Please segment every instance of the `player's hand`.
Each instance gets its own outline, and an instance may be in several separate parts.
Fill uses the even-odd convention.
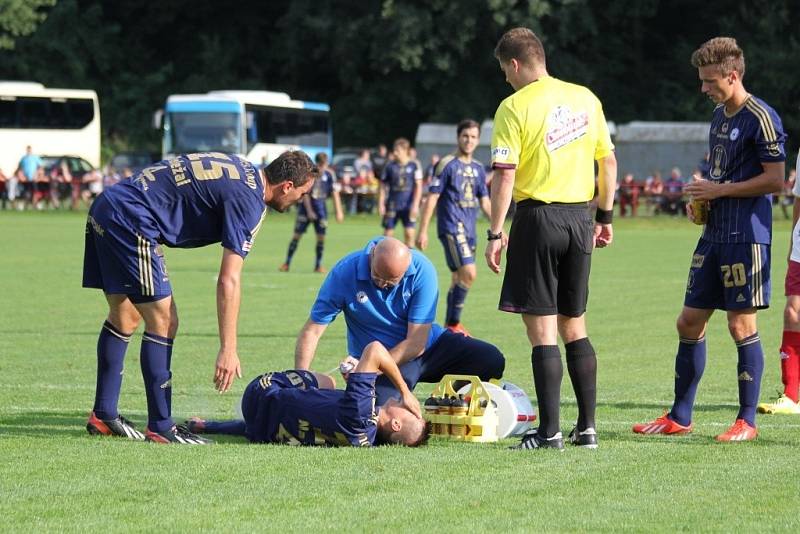
[[[214,378],[215,388],[221,393],[228,391],[236,378],[241,378],[242,376],[239,358],[236,350],[226,350],[220,349],[216,362]]]
[[[347,381],[349,377],[350,373],[354,371],[360,360],[348,355],[345,359],[341,361],[338,367],[340,373],[345,381]]]
[[[413,221],[416,221],[418,216],[418,208],[413,208],[409,210],[409,219]]]
[[[502,251],[507,245],[507,239],[505,235],[500,239],[488,241],[485,253],[485,257],[489,268],[495,273],[500,273],[501,269],[500,266]]]
[[[417,248],[424,251],[427,247],[428,243],[428,238],[427,231],[421,231],[417,237],[416,242]]]
[[[694,200],[703,201],[708,201],[713,200],[723,195],[721,190],[722,184],[704,179],[695,177],[692,181],[685,186],[684,193],[690,195]]]
[[[686,214],[688,219],[694,224],[695,220],[694,210],[691,202],[687,202],[685,206],[685,208]]]
[[[595,223],[594,232],[594,246],[598,248],[603,248],[611,244],[613,240],[613,231],[612,224],[603,224]]]
[[[384,205],[379,204],[378,207],[378,213],[380,217],[384,217],[386,213],[386,210]]]
[[[403,393],[401,393],[401,401],[402,405],[406,408],[419,419],[422,419],[421,408],[418,400],[410,390],[407,390]]]
[[[344,217],[343,213],[339,212],[341,213],[337,213],[335,218],[337,223],[342,223],[344,219]]]

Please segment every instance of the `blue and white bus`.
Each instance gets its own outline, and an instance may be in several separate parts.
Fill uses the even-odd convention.
[[[172,95],[168,97],[163,118],[163,158],[169,158],[181,153],[200,152],[222,152],[242,154],[256,165],[271,161],[287,149],[301,149],[313,158],[317,152],[326,152],[332,158],[332,138],[328,104],[293,100],[284,92],[226,90],[192,95]]]

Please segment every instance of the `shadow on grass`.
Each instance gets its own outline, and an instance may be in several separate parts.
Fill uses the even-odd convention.
[[[660,413],[670,409],[670,403],[665,404],[661,403],[627,401],[617,402],[611,402],[605,401],[596,403],[598,407],[604,407],[622,410],[654,410]],[[698,404],[693,407],[695,412],[708,412],[729,411],[737,406],[735,403],[730,403],[726,404]]]
[[[82,411],[62,412],[34,412],[16,414],[0,416],[0,437],[73,437],[93,439],[104,439],[91,436],[86,432],[87,413]],[[237,444],[249,444],[245,437],[233,436],[212,435],[207,436],[216,443]],[[144,431],[147,421],[137,419],[133,421],[137,429]],[[177,419],[176,423],[182,423],[182,419]]]

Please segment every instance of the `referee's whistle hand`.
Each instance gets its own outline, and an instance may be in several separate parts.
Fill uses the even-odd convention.
[[[613,240],[613,229],[611,224],[595,224],[594,237],[594,243],[595,247],[599,248],[603,248],[611,244]]]

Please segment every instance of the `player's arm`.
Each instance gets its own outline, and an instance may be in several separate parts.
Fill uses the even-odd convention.
[[[785,168],[785,162],[761,162],[763,172],[749,179],[739,182],[720,183],[703,179],[696,179],[686,186],[685,191],[697,200],[707,201],[722,197],[739,198],[753,197],[780,192],[783,187]]]
[[[480,205],[483,212],[490,221],[491,219],[491,201],[488,195],[480,198]]]
[[[598,209],[606,211],[612,211],[616,187],[617,187],[617,161],[614,152],[610,152],[608,155],[598,160]],[[596,223],[594,232],[595,236],[595,246],[602,248],[610,244],[613,239],[613,229],[611,223],[607,224]]]
[[[423,207],[419,231],[419,235],[417,237],[417,245],[421,251],[427,249],[428,239],[428,227],[440,195],[439,193],[429,193]]]
[[[516,170],[515,168],[494,168],[491,190],[491,200],[490,231],[495,234],[503,232],[503,225],[511,202]],[[487,264],[493,272],[499,273],[502,250],[507,244],[507,236],[503,235],[502,239],[488,241],[485,254]]]
[[[371,342],[365,349],[354,372],[367,372],[374,373],[379,372],[385,375],[399,391],[404,405],[419,418],[421,418],[421,411],[418,401],[408,387],[399,369],[398,364],[384,346],[378,342]]]
[[[237,349],[237,323],[240,304],[241,274],[244,258],[235,252],[227,248],[223,248],[223,255],[216,290],[220,347],[215,366],[214,381],[217,390],[224,392],[228,390],[236,377],[241,378],[242,374]]]
[[[381,183],[378,190],[378,212],[380,216],[385,216],[385,201],[387,193],[386,190],[389,186],[385,183]]]
[[[314,358],[319,341],[328,325],[316,323],[309,318],[298,335],[295,350],[295,369],[309,370]]]
[[[421,176],[414,179],[414,185],[411,208],[410,209],[410,216],[415,219],[418,214],[422,195],[423,184]]]
[[[337,222],[342,222],[344,218],[340,194],[338,190],[334,189],[332,192],[333,203],[334,203],[335,218]]]
[[[428,339],[431,327],[431,323],[426,323],[422,324],[416,323],[408,323],[406,338],[389,350],[391,356],[398,366],[403,364],[417,357],[423,353]]]
[[[302,197],[302,201],[309,219],[309,220],[313,221],[317,220],[318,216],[314,210],[312,205],[311,200],[308,194],[307,194]]]

